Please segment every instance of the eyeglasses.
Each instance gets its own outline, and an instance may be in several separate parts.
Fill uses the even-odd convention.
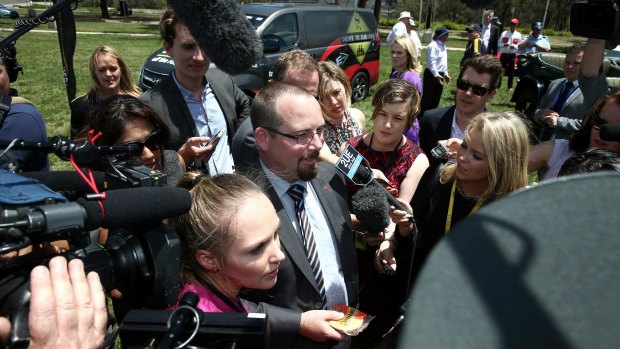
[[[595,115],[594,115],[592,120],[593,128],[598,129],[602,126],[608,123],[609,122],[602,118],[601,115],[597,114]]]
[[[269,131],[282,136],[296,140],[297,144],[306,145],[310,143],[313,139],[315,134],[318,135],[319,139],[323,141],[325,137],[326,125],[323,125],[318,127],[315,131],[299,132],[301,133],[293,134],[285,133],[269,127],[262,127]]]
[[[131,141],[123,143],[123,145],[133,146],[139,147],[141,154],[145,146],[151,151],[159,151],[163,142],[162,143],[161,134],[157,129],[153,131],[146,137],[144,142],[136,141]]]
[[[467,82],[463,80],[459,79],[456,85],[458,89],[464,91],[468,91],[470,87],[471,88],[474,95],[479,96],[483,96],[487,94],[490,90],[489,88],[483,87],[478,85],[474,85]]]

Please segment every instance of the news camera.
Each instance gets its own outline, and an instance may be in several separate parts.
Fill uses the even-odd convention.
[[[570,25],[571,34],[586,37],[607,40],[606,49],[613,49],[620,44],[620,0],[585,0],[583,1],[577,1],[571,6]]]

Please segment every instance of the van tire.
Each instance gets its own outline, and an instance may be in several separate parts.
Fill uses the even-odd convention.
[[[370,84],[369,83],[369,79],[368,75],[364,72],[358,72],[352,77],[351,82],[352,94],[351,99],[353,103],[362,101],[368,96]]]

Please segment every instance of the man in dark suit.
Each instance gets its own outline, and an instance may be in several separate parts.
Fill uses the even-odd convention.
[[[175,69],[155,86],[140,97],[158,112],[170,128],[171,138],[166,149],[178,150],[187,165],[202,169],[208,168],[210,174],[233,172],[233,162],[230,150],[233,136],[243,120],[249,117],[250,101],[234,82],[231,76],[214,67],[210,68],[210,60],[202,51],[188,29],[178,18],[171,8],[164,10],[160,24],[165,51],[171,56],[175,64]],[[222,135],[219,141],[203,146],[208,141],[222,131]]]
[[[540,136],[541,141],[547,140],[552,138],[567,139],[575,132],[581,128],[582,121],[589,107],[584,102],[584,96],[579,85],[578,79],[581,65],[584,53],[584,46],[581,44],[575,44],[567,50],[565,58],[563,69],[565,77],[560,79],[553,80],[546,91],[534,114],[534,120],[543,125]]]
[[[498,50],[499,30],[497,26],[493,24],[492,20],[495,12],[491,9],[486,9],[484,12],[483,23],[480,25],[482,29],[481,34],[481,38],[483,42],[486,49],[485,53],[493,55],[497,55]]]
[[[318,162],[319,151],[323,145],[325,124],[318,101],[307,91],[297,86],[281,82],[275,82],[263,88],[253,101],[251,116],[260,159],[258,166],[268,180],[267,193],[275,207],[281,222],[279,233],[282,249],[287,258],[280,264],[277,284],[270,291],[254,291],[248,298],[256,302],[264,302],[261,310],[268,314],[272,328],[290,328],[289,336],[278,338],[281,347],[294,348],[304,348],[349,347],[349,338],[329,326],[327,321],[333,319],[333,313],[322,310],[338,304],[356,306],[358,299],[358,279],[356,255],[351,227],[350,213],[346,202],[347,190],[343,176],[332,165]],[[288,191],[295,186],[301,189],[305,219],[300,215],[297,199]],[[317,248],[309,248],[308,230],[312,233]],[[314,321],[310,332],[303,327],[309,321]],[[288,312],[281,308],[292,310]]]
[[[455,106],[434,109],[424,112],[421,117],[420,138],[420,145],[426,154],[430,155],[431,149],[438,145],[438,141],[453,138],[463,139],[465,130],[470,120],[485,110],[486,103],[494,97],[502,77],[502,66],[497,56],[485,55],[479,55],[465,61],[458,78],[455,102]],[[432,165],[437,160],[429,156]]]
[[[306,52],[301,50],[296,49],[282,54],[275,63],[273,71],[273,80],[287,82],[299,86],[318,98],[320,79],[318,62]],[[256,145],[252,123],[249,117],[240,126],[232,141],[232,155],[238,169],[243,170],[246,168],[251,168],[258,164],[258,152]]]

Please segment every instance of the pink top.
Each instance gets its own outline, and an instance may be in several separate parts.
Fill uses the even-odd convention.
[[[199,296],[199,301],[196,307],[204,312],[218,313],[240,312],[240,307],[242,311],[247,313],[248,311],[245,307],[239,300],[233,301],[228,299],[224,300],[217,294],[208,288],[202,285],[185,284],[180,287],[177,303],[169,308],[169,310],[177,308],[182,297],[187,292],[193,292]]]

